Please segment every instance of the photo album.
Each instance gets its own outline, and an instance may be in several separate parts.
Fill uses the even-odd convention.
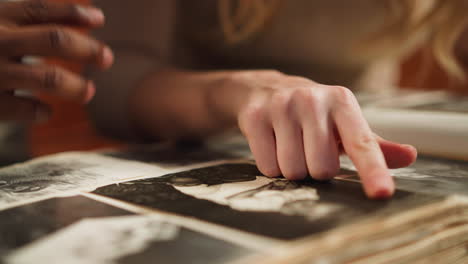
[[[197,146],[181,147],[169,144],[95,153],[71,152],[49,156],[0,169],[0,263],[157,263],[420,263],[435,262],[466,263],[468,238],[468,163],[422,156],[412,167],[393,170],[398,189],[393,199],[386,201],[373,201],[366,198],[352,163],[343,157],[341,174],[334,181],[318,182],[310,179],[296,182],[262,176],[256,167],[245,143],[240,138]]]
[[[309,179],[301,181],[288,181],[282,177],[270,178],[263,176],[257,169],[246,144],[240,136],[191,146],[179,146],[175,144],[163,144],[97,152],[70,152],[48,156],[0,169],[0,263],[221,263],[411,263],[468,263],[468,163],[425,156],[408,168],[392,170],[398,187],[393,199],[383,201],[368,200],[365,196],[354,167],[348,159],[343,156],[341,173],[334,181],[320,182]]]

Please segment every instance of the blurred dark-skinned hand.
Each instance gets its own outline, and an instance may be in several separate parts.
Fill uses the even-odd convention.
[[[73,27],[90,28],[101,27],[104,23],[104,14],[98,9],[91,6],[84,6],[68,3],[55,3],[44,0],[26,0],[28,1],[0,2],[0,121],[44,121],[48,119],[50,112],[47,106],[35,99],[15,95],[15,90],[25,90],[34,93],[38,92],[55,95],[63,98],[86,103],[92,98],[95,92],[95,87],[93,82],[82,77],[59,66],[45,63],[27,64],[22,63],[22,58],[26,56],[51,57],[95,66],[104,70],[113,64],[113,54],[109,47],[98,41],[71,28]]]

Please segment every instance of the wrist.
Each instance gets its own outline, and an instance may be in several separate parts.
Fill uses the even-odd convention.
[[[219,74],[219,78],[207,85],[206,94],[206,103],[208,108],[213,115],[215,115],[219,122],[221,122],[231,126],[237,125],[237,118],[242,108],[246,103],[252,90],[252,87],[246,79],[246,75],[250,73],[247,71],[226,71]]]

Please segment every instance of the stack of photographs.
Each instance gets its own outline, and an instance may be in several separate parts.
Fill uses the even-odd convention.
[[[193,146],[185,149],[170,144],[111,152],[93,153],[63,153],[0,169],[0,263],[234,263],[426,263],[427,259],[441,260],[445,263],[467,263],[468,237],[468,163],[422,157],[411,167],[394,171],[398,188],[394,198],[387,201],[374,201],[366,198],[354,168],[348,160],[343,160],[341,173],[334,181],[318,182],[310,179],[292,182],[281,177],[269,178],[262,175],[248,155],[238,155],[247,146],[232,144],[226,147]]]

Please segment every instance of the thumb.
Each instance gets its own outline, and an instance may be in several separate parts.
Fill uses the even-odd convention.
[[[388,167],[391,169],[406,167],[410,165],[416,161],[417,155],[417,151],[415,147],[408,145],[401,144],[386,140],[376,135],[377,140],[383,153]]]

